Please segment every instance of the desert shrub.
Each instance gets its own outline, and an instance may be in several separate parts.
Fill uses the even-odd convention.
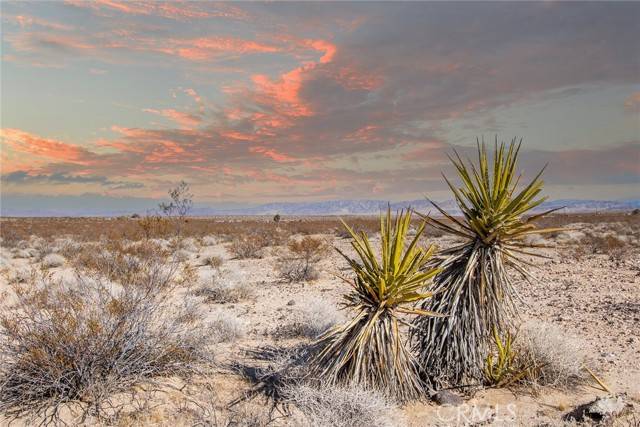
[[[215,256],[208,256],[206,259],[206,264],[216,270],[220,270],[220,269],[224,263],[224,262],[223,258],[213,255]]]
[[[219,310],[214,313],[211,322],[211,326],[214,331],[213,336],[213,340],[216,342],[232,342],[245,336],[246,332],[246,327],[245,322],[232,313],[224,310]]]
[[[194,294],[205,298],[206,302],[225,303],[235,303],[253,296],[253,289],[244,277],[240,277],[233,275],[228,272],[224,272],[223,274],[214,276],[202,285],[195,289]]]
[[[234,238],[229,246],[229,250],[235,257],[240,259],[255,258],[260,258],[262,254],[262,249],[268,245],[268,243],[265,237],[259,234],[254,234],[250,235],[244,234]]]
[[[148,239],[161,237],[165,237],[171,234],[172,229],[172,225],[168,219],[157,215],[148,215],[134,221],[139,228],[144,238]]]
[[[584,238],[582,244],[589,246],[594,254],[604,254],[608,255],[610,260],[618,265],[623,259],[625,254],[629,248],[629,244],[619,236],[612,233],[600,234],[591,233],[588,237]]]
[[[462,238],[464,242],[439,252],[438,266],[442,269],[434,279],[434,297],[424,302],[421,309],[447,314],[445,317],[417,317],[411,330],[413,347],[419,355],[420,363],[432,381],[440,384],[458,384],[467,380],[482,380],[484,376],[483,367],[491,345],[493,330],[503,332],[511,329],[517,316],[516,295],[512,272],[529,281],[531,276],[527,270],[528,262],[522,260],[522,255],[540,256],[534,244],[527,244],[524,240],[527,235],[550,233],[558,229],[537,229],[534,222],[554,210],[527,217],[523,215],[544,202],[545,197],[538,197],[544,184],[540,178],[542,171],[527,185],[520,189],[517,165],[520,143],[498,144],[497,139],[491,163],[484,143],[478,143],[478,163],[464,162],[456,153],[452,160],[460,180],[459,186],[447,181],[462,214],[461,218],[454,217],[433,202],[434,207],[446,219],[426,218],[432,225],[451,235]]]
[[[316,338],[331,328],[344,322],[345,318],[344,314],[333,305],[319,298],[313,298],[301,302],[302,308],[300,311],[300,319],[277,330],[276,334],[280,336],[291,337],[296,337],[300,336],[310,338]]]
[[[88,415],[100,418],[120,404],[113,397],[115,393],[131,391],[135,385],[155,384],[160,378],[172,376],[185,377],[209,365],[211,358],[208,346],[214,329],[203,326],[201,316],[193,306],[178,305],[170,299],[177,286],[182,284],[177,267],[159,262],[147,265],[131,276],[123,275],[117,276],[123,281],[113,282],[100,273],[88,277],[78,274],[76,280],[64,284],[54,281],[48,274],[14,289],[18,301],[0,315],[0,411],[10,418],[27,416],[45,423],[58,422],[62,407],[66,407],[83,419]]]
[[[214,246],[218,244],[218,240],[215,236],[211,236],[207,235],[207,236],[202,237],[202,242],[203,246]]]
[[[171,202],[167,203],[163,202],[159,204],[160,211],[168,218],[172,221],[175,232],[177,236],[181,236],[184,225],[187,221],[186,217],[191,210],[193,203],[193,195],[190,191],[190,187],[185,181],[181,181],[177,186],[167,191]]]
[[[43,258],[42,263],[43,266],[49,268],[55,267],[59,267],[63,266],[66,260],[65,259],[62,255],[54,253],[50,253]]]
[[[424,290],[438,270],[428,267],[434,248],[424,249],[417,244],[424,229],[424,223],[412,239],[406,238],[411,221],[411,212],[399,212],[394,221],[388,209],[386,216],[380,216],[381,258],[376,257],[366,233],[357,234],[345,224],[352,238],[352,246],[358,258],[352,258],[339,251],[349,264],[355,276],[352,282],[345,279],[352,289],[344,297],[344,305],[352,309],[355,316],[343,325],[335,326],[318,338],[314,344],[318,351],[309,364],[311,373],[328,384],[359,386],[380,390],[388,396],[402,401],[417,397],[424,391],[419,375],[419,367],[413,355],[407,348],[400,330],[400,314],[409,314],[425,316],[435,314],[427,311],[414,309],[408,305],[432,295]]]
[[[189,238],[178,239],[173,243],[176,248],[185,250],[189,252],[196,253],[200,250],[199,249],[198,243],[196,239],[191,237],[187,237]]]
[[[316,279],[318,275],[316,264],[329,252],[329,246],[324,239],[306,236],[301,239],[291,239],[287,245],[287,249],[284,253],[280,255],[277,267],[282,278],[290,282],[296,282]]]
[[[326,427],[386,427],[404,425],[397,415],[397,410],[380,392],[354,387],[346,387],[301,383],[285,387],[286,402],[294,405],[302,414],[309,426]]]
[[[526,380],[533,385],[544,385],[567,388],[580,384],[587,380],[588,375],[584,367],[588,361],[584,349],[584,343],[563,333],[560,329],[552,325],[537,322],[524,324],[518,334],[517,349],[521,363],[529,367],[529,371]]]

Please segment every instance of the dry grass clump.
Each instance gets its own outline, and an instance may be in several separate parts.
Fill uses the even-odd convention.
[[[230,253],[239,259],[260,258],[262,255],[262,249],[269,245],[266,238],[259,234],[244,234],[234,238],[229,246]]]
[[[55,253],[51,253],[43,257],[42,264],[45,268],[49,268],[60,267],[64,265],[66,260],[65,259],[62,255]]]
[[[224,259],[219,256],[215,255],[201,255],[203,256],[198,256],[196,265],[201,266],[208,266],[215,270],[215,271],[219,272],[224,263]]]
[[[215,236],[205,235],[207,236],[203,236],[201,240],[203,246],[214,246],[218,244],[219,240]]]
[[[246,325],[244,321],[232,313],[224,310],[219,310],[213,314],[210,325],[214,331],[213,336],[213,342],[233,342],[245,336],[246,332]]]
[[[300,311],[300,319],[284,327],[279,328],[275,334],[286,337],[298,337],[315,338],[326,332],[331,328],[345,321],[345,317],[342,311],[338,310],[333,304],[327,304],[326,301],[319,298],[312,298],[301,302],[302,308]]]
[[[115,282],[106,278],[103,271],[88,278],[79,274],[73,284],[54,282],[48,274],[21,286],[15,285],[17,302],[0,315],[0,410],[9,418],[27,417],[45,424],[60,422],[60,410],[67,408],[82,421],[88,416],[100,419],[123,403],[113,398],[114,394],[131,391],[135,385],[155,385],[160,377],[186,377],[209,365],[211,358],[208,348],[214,328],[204,327],[201,316],[193,306],[177,305],[169,299],[181,282],[176,267],[157,262],[147,264],[133,274],[114,277],[122,280]]]
[[[308,425],[320,427],[384,427],[405,425],[397,416],[397,409],[380,392],[354,387],[345,387],[325,385],[313,385],[305,383],[285,387],[284,392],[287,402],[294,405],[302,414]]]
[[[529,370],[525,381],[533,385],[550,386],[564,388],[570,388],[585,382],[588,378],[587,372],[584,368],[588,361],[584,349],[584,344],[578,340],[565,334],[558,328],[550,324],[528,323],[523,326],[518,334],[516,345],[521,364],[527,366]]]
[[[317,279],[318,273],[316,266],[329,251],[329,246],[324,239],[306,236],[301,239],[291,239],[287,245],[287,249],[279,258],[277,267],[282,278],[290,282],[297,282]]]
[[[225,303],[235,303],[249,298],[253,296],[253,289],[244,276],[240,273],[232,273],[229,271],[224,271],[222,274],[211,277],[211,279],[197,288],[193,293],[197,296],[204,297],[206,302]]]

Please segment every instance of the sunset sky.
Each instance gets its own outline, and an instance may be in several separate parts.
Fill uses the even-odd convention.
[[[640,197],[640,3],[477,3],[292,3],[122,2],[107,0],[88,2],[69,0],[57,2],[2,2],[1,189],[3,196],[16,195],[136,197],[160,198],[181,178],[190,183],[198,203],[254,203],[346,199],[408,200],[422,197],[447,198],[440,172],[451,173],[446,156],[454,148],[468,154],[477,137],[507,139],[523,137],[522,169],[529,175],[548,162],[546,193],[553,198],[623,199]]]

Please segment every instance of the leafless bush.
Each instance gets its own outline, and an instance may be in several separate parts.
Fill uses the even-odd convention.
[[[306,236],[299,240],[295,239],[291,239],[287,246],[287,250],[280,257],[278,263],[278,269],[282,277],[289,282],[296,282],[316,279],[318,275],[316,264],[329,252],[329,246],[324,239],[316,238],[310,236]]]
[[[120,273],[122,266],[106,267],[89,277],[78,274],[73,284],[56,282],[48,274],[22,286],[16,286],[17,303],[0,315],[0,411],[10,418],[28,417],[46,424],[59,422],[61,408],[66,407],[83,421],[87,416],[102,418],[120,404],[113,397],[115,393],[127,392],[137,385],[154,386],[160,378],[171,376],[185,377],[209,365],[211,357],[207,348],[215,329],[203,326],[201,316],[193,306],[177,305],[169,299],[176,287],[183,283],[176,266],[156,262],[143,264],[130,274]],[[122,259],[116,258],[110,262],[117,264]]]
[[[229,251],[237,258],[241,259],[254,258],[260,258],[262,254],[262,249],[267,246],[268,243],[264,236],[257,234],[252,235],[240,235],[233,239],[229,247]]]
[[[235,303],[245,299],[250,298],[253,294],[253,290],[251,286],[243,275],[238,273],[232,273],[229,271],[224,271],[222,274],[213,276],[210,280],[203,284],[194,291],[195,296],[204,297],[207,302],[226,303]]]
[[[584,368],[587,359],[583,350],[585,345],[578,340],[568,336],[559,329],[552,325],[531,322],[524,325],[518,334],[517,343],[519,356],[523,365],[529,367],[529,372],[527,376],[527,381],[534,385],[545,385],[568,388],[584,382],[587,378]]]
[[[398,410],[380,393],[359,388],[351,387],[350,388],[322,385],[312,385],[308,383],[300,383],[285,388],[286,400],[297,407],[302,413],[309,425],[319,427],[383,427],[403,425],[402,420],[392,416]]]

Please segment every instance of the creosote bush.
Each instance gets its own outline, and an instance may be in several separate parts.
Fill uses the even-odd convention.
[[[170,299],[177,287],[184,283],[185,278],[176,266],[157,261],[138,265],[133,272],[125,273],[122,265],[107,266],[105,261],[90,274],[86,271],[77,274],[76,280],[62,284],[45,275],[13,287],[18,301],[0,314],[0,411],[10,418],[23,417],[46,424],[59,422],[61,410],[67,407],[79,423],[87,417],[101,419],[123,403],[112,397],[117,393],[131,392],[135,386],[154,385],[163,377],[186,377],[209,366],[211,357],[208,347],[213,329],[203,326],[201,316],[194,306],[177,304]],[[110,262],[117,265],[123,258],[114,258]]]
[[[206,302],[225,303],[235,303],[253,296],[253,287],[248,283],[244,277],[238,277],[226,271],[221,274],[214,276],[209,280],[195,289],[194,294],[205,298]]]
[[[259,258],[262,256],[262,249],[269,245],[266,238],[259,234],[253,234],[251,235],[241,235],[234,238],[229,246],[229,250],[231,254],[240,259]]]
[[[297,282],[316,279],[319,275],[316,266],[329,251],[329,246],[324,239],[306,236],[301,239],[291,239],[288,244],[286,250],[280,255],[277,267],[282,278],[290,282]]]

